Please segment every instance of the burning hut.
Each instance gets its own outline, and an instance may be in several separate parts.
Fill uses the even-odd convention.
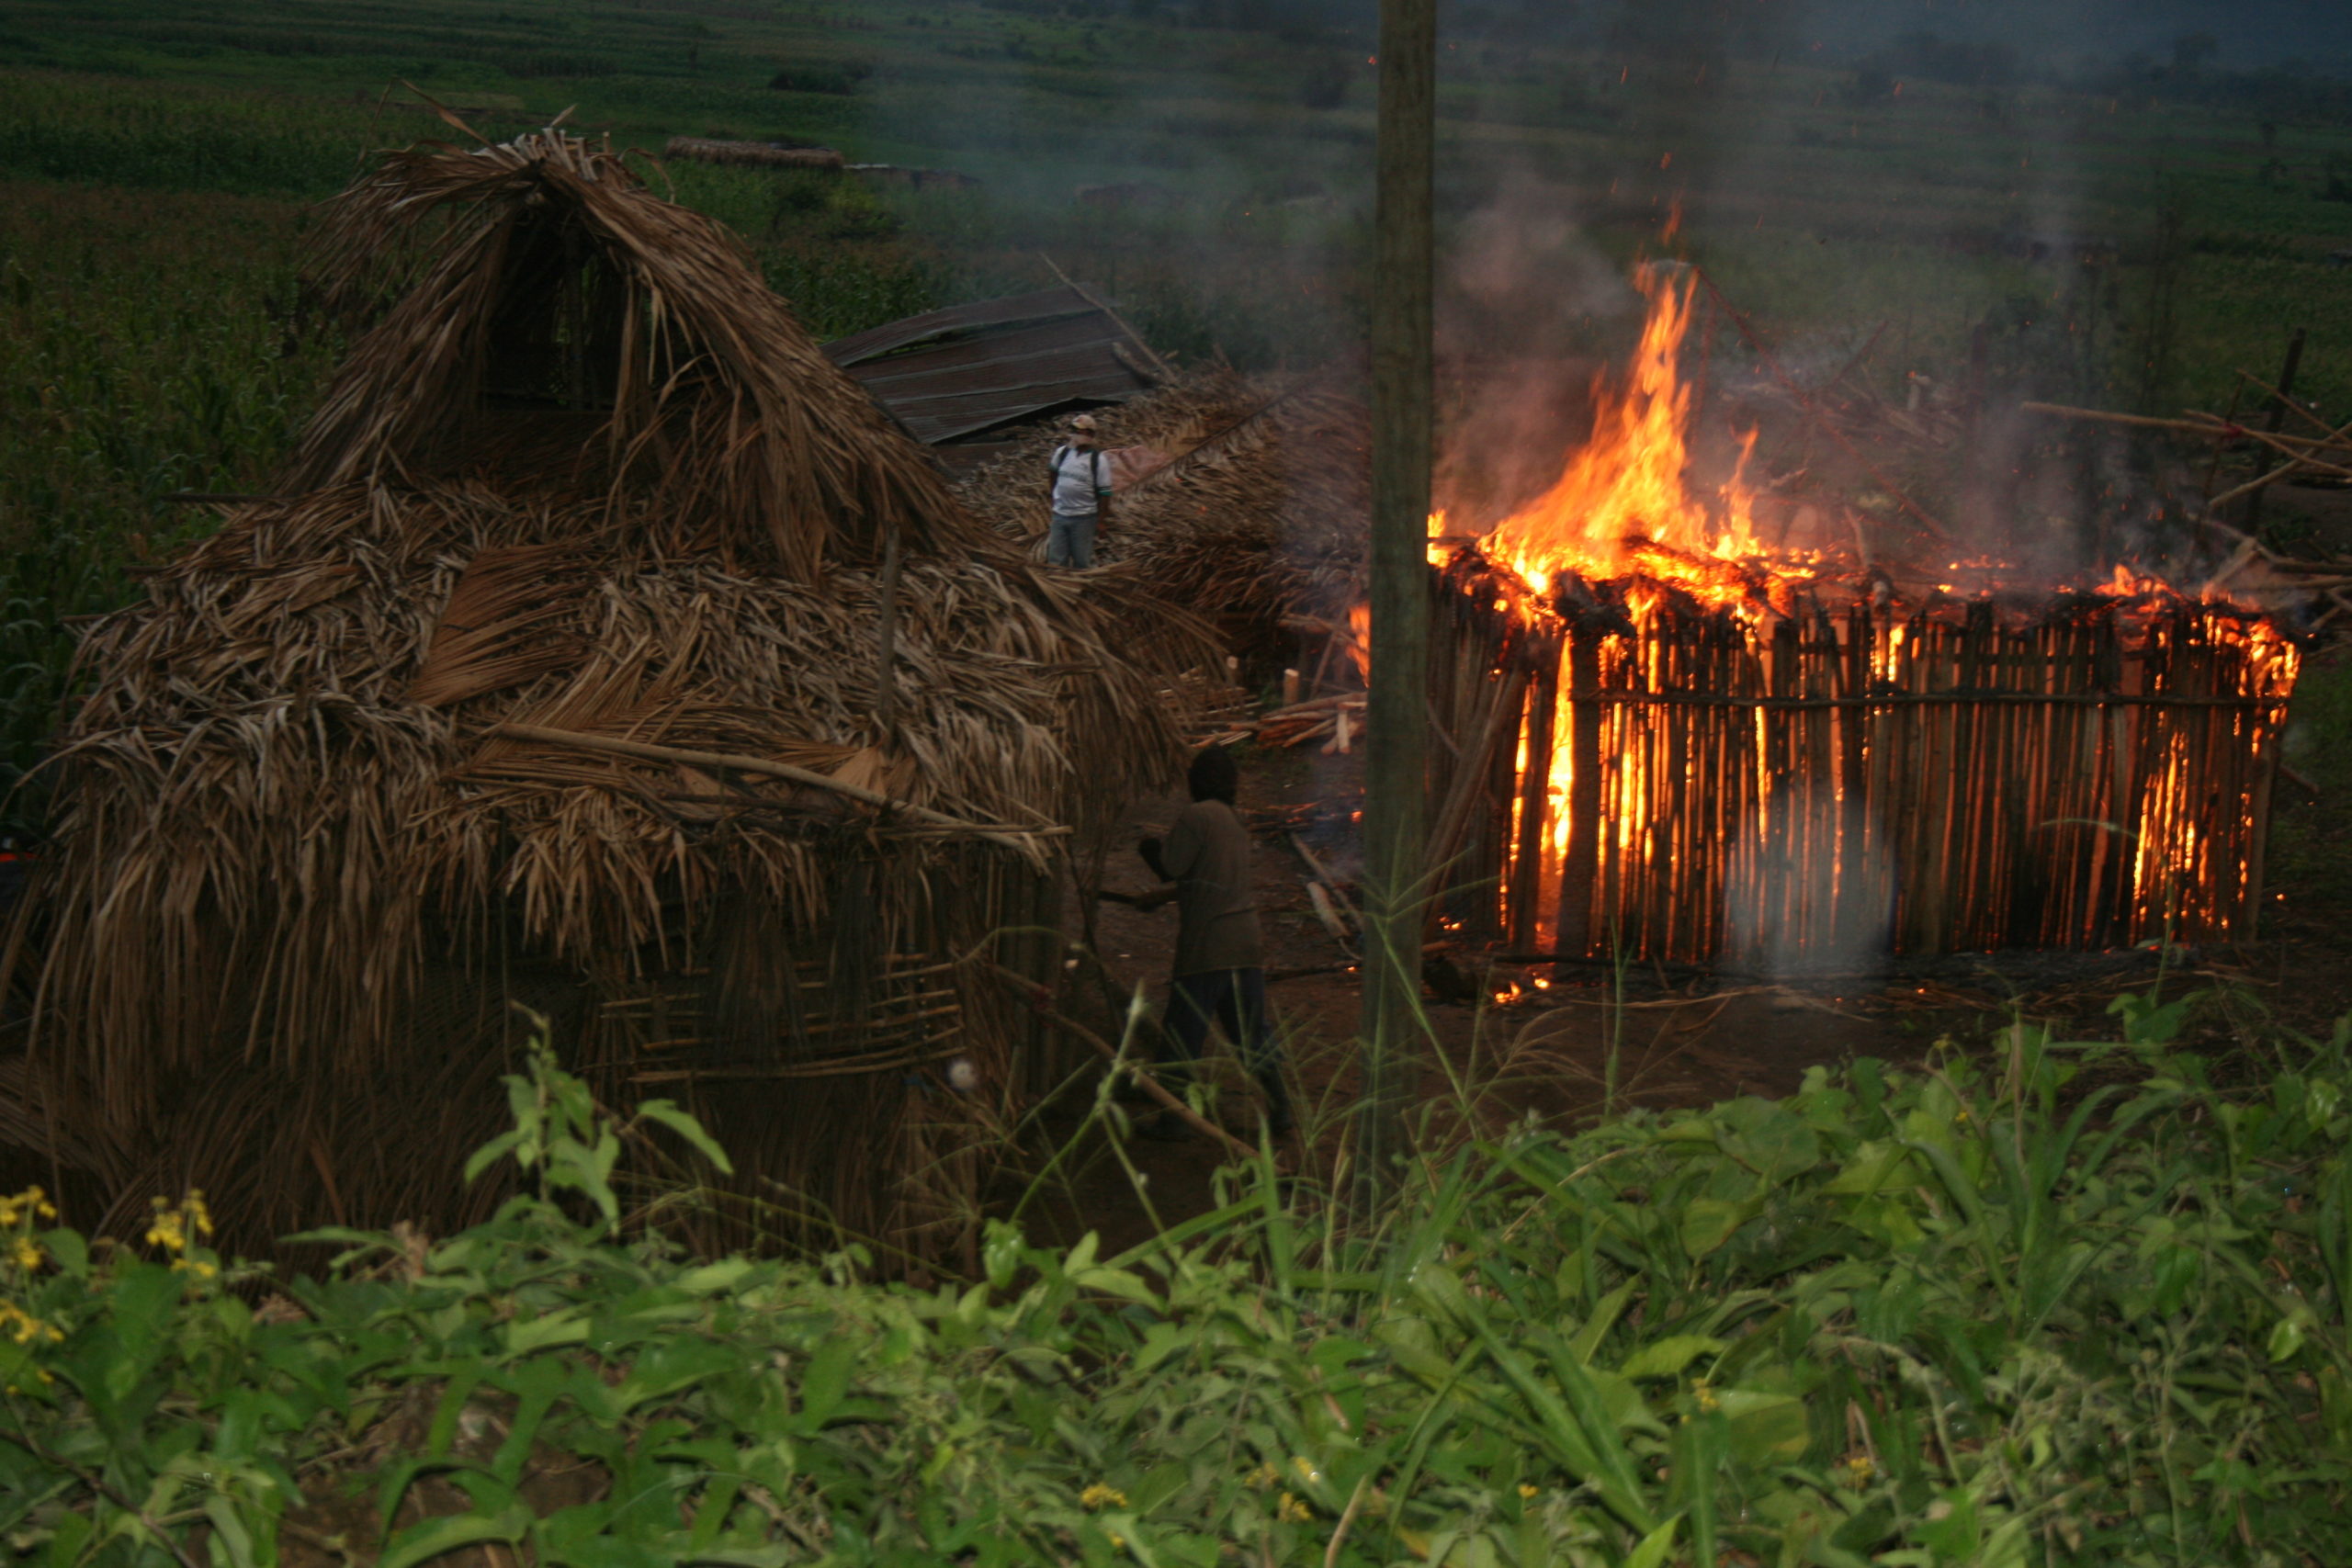
[[[2245,931],[2257,906],[2265,824],[2297,649],[2261,615],[2187,597],[2127,571],[2075,591],[2020,590],[1958,562],[1931,577],[1772,547],[1740,476],[1703,499],[1688,486],[1691,389],[1677,368],[1695,283],[1649,276],[1652,312],[1628,382],[1596,388],[1596,427],[1549,491],[1473,539],[1445,537],[1432,518],[1432,701],[1450,735],[1433,761],[1434,862],[1448,868],[1444,916],[1468,931],[1568,959],[1620,954],[1781,972],[1844,968],[1880,953],[2209,939]]]
[[[309,424],[274,492],[150,578],[146,601],[93,626],[83,654],[92,690],[62,736],[54,849],[28,907],[38,1003],[23,1123],[45,1125],[83,1216],[119,1223],[152,1194],[200,1185],[247,1247],[315,1223],[459,1224],[497,1199],[458,1180],[463,1156],[499,1125],[523,1001],[616,1103],[647,1091],[678,1098],[707,1118],[745,1172],[733,1222],[926,1251],[967,1216],[973,1139],[1020,1093],[1025,1021],[1001,971],[1050,967],[1057,835],[1167,774],[1181,756],[1180,673],[1213,656],[1204,628],[1108,580],[1047,579],[959,506],[923,456],[820,350],[722,230],[648,191],[611,151],[550,131],[503,145],[393,153],[331,207],[320,259],[333,298],[379,310]]]

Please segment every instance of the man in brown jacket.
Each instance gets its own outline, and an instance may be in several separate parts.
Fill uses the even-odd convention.
[[[1194,755],[1187,776],[1192,803],[1180,813],[1164,845],[1157,838],[1141,840],[1138,852],[1161,883],[1160,902],[1172,896],[1179,907],[1179,931],[1163,1027],[1180,1066],[1169,1076],[1181,1078],[1198,1057],[1215,1020],[1266,1094],[1268,1131],[1279,1137],[1293,1128],[1279,1053],[1268,1027],[1261,939],[1250,878],[1249,833],[1234,808],[1238,772],[1229,753],[1214,745]],[[1182,1122],[1167,1113],[1146,1130],[1157,1136],[1182,1136]]]

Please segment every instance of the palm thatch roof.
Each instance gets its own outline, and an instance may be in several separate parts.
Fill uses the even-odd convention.
[[[151,578],[145,601],[94,626],[82,652],[91,693],[62,735],[53,852],[28,906],[38,1001],[28,1083],[118,1220],[156,1192],[202,1184],[253,1243],[320,1221],[453,1223],[481,1205],[453,1177],[470,1138],[497,1122],[509,999],[527,999],[616,1085],[714,1077],[774,1156],[766,1172],[850,1232],[907,1234],[940,1203],[910,1194],[991,1107],[942,1100],[905,1075],[947,1048],[971,1056],[998,1111],[1019,1074],[996,976],[953,968],[1001,925],[1033,919],[1060,825],[1083,824],[1169,777],[1181,756],[1184,673],[1214,656],[1206,628],[1112,577],[1046,574],[957,502],[925,457],[820,352],[728,233],[650,192],[610,151],[552,131],[469,152],[438,146],[391,154],[330,208],[319,257],[333,297],[379,312],[311,421],[274,492]],[[876,1042],[865,1010],[945,988],[937,1025]],[[889,989],[889,966],[934,977]]]
[[[1191,609],[1216,624],[1228,647],[1246,657],[1272,658],[1292,643],[1283,624],[1308,620],[1344,625],[1349,608],[1363,602],[1369,500],[1369,411],[1333,375],[1258,379],[1220,368],[1202,370],[1118,408],[1095,411],[1103,443],[1118,458],[1116,495],[1097,559],[1121,565],[1156,597]],[[1046,525],[1044,474],[1049,452],[1067,436],[1058,427],[1030,432],[1017,452],[979,470],[957,487],[966,502],[1007,536],[1035,549]]]

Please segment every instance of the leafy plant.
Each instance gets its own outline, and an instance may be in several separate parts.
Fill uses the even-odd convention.
[[[2346,1342],[2352,1024],[2300,1044],[2260,1094],[2223,1094],[2177,1045],[2177,1016],[2151,996],[2123,1009],[2131,1043],[2091,1046],[2016,1028],[1989,1065],[1948,1051],[1926,1072],[1815,1072],[1796,1096],[1620,1120],[1573,1138],[1530,1131],[1423,1167],[1372,1231],[1351,1230],[1261,1160],[1227,1169],[1222,1206],[1121,1257],[1035,1247],[1009,1223],[989,1227],[978,1280],[929,1291],[863,1282],[854,1254],[809,1262],[684,1258],[620,1210],[611,1179],[639,1129],[605,1115],[542,1048],[508,1084],[516,1125],[472,1164],[513,1158],[535,1182],[484,1225],[446,1239],[354,1233],[330,1276],[275,1286],[262,1269],[206,1270],[198,1201],[164,1205],[143,1249],[43,1228],[37,1194],[6,1205],[0,1472],[17,1550],[46,1562],[273,1562],[290,1542],[402,1566],[492,1542],[546,1562],[1033,1562],[1567,1563],[1609,1568],[1751,1560],[1837,1565],[2324,1562],[2352,1482],[2352,1354]],[[639,1114],[717,1157],[688,1120],[651,1107]]]

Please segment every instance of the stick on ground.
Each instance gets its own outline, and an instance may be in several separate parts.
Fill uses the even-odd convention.
[[[1156,1080],[1147,1065],[1126,1058],[1091,1030],[1049,1007],[1040,1007],[1041,1013],[1055,1024],[1081,1039],[1114,1066],[1128,1071],[1144,1090],[1163,1107],[1193,1127],[1218,1140],[1245,1157],[1255,1157],[1260,1151],[1255,1145],[1246,1143],[1202,1116]],[[999,964],[989,964],[1001,979],[1025,997],[1035,998],[1039,989],[1035,983]]]

